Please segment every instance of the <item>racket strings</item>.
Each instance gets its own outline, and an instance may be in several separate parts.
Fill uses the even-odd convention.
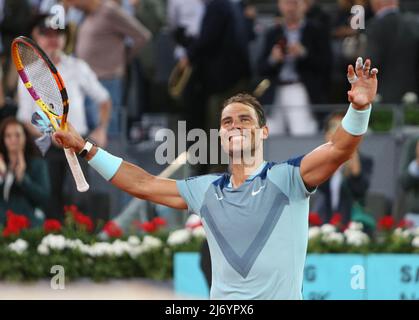
[[[26,45],[19,43],[18,45],[18,49],[24,70],[36,93],[46,104],[50,112],[58,116],[62,115],[64,111],[63,103],[59,88],[54,77],[46,63],[33,49]]]

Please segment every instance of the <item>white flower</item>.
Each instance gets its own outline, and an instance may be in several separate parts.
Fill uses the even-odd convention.
[[[143,240],[142,245],[142,246],[145,251],[157,248],[159,248],[162,246],[162,242],[161,240],[157,238],[152,236],[146,235]]]
[[[203,227],[204,226],[199,226],[192,229],[192,236],[198,238],[206,238],[206,233]]]
[[[394,234],[397,236],[401,236],[403,231],[403,229],[399,227],[394,230]]]
[[[311,239],[317,237],[321,234],[321,230],[320,227],[316,226],[312,227],[310,227],[308,233],[308,238]]]
[[[354,222],[350,222],[349,226],[348,227],[349,230],[363,230],[363,225],[362,223]]]
[[[49,253],[49,249],[47,245],[40,243],[42,244],[39,244],[37,248],[37,252],[42,255],[48,255]]]
[[[22,254],[28,248],[28,244],[25,240],[19,239],[18,239],[14,242],[9,244],[8,247],[11,250],[19,254]]]
[[[140,240],[137,236],[130,236],[127,241],[131,246],[136,246],[140,245],[141,241]]]
[[[344,238],[343,234],[336,232],[332,232],[324,234],[323,233],[323,238],[322,236],[323,241],[331,243],[331,242],[335,242],[339,244],[341,244],[344,242]]]
[[[182,229],[174,231],[169,235],[169,236],[167,240],[168,245],[172,246],[177,245],[183,244],[187,242],[191,239],[191,231],[188,229]]]
[[[409,230],[408,229],[404,230],[401,228],[396,228],[394,231],[394,235],[396,235],[398,237],[406,239],[410,237],[412,234],[413,233]]]
[[[402,102],[406,104],[413,104],[417,102],[418,101],[418,97],[417,97],[416,93],[412,92],[407,92],[403,95],[402,100]]]
[[[346,241],[349,245],[358,246],[356,247],[361,246],[369,243],[370,240],[368,235],[365,233],[359,230],[346,230],[345,233]]]
[[[61,250],[65,249],[66,245],[66,240],[64,236],[60,235],[55,235],[51,234],[43,238],[41,243],[44,244],[50,248],[50,249]]]
[[[191,214],[188,218],[185,224],[185,227],[188,228],[194,228],[192,227],[196,226],[201,222],[201,218],[196,214]]]
[[[111,247],[112,249],[113,254],[117,256],[121,256],[125,253],[129,253],[131,246],[127,243],[129,242],[122,241],[119,239],[118,239],[114,241]]]
[[[419,248],[419,236],[416,236],[412,241],[412,246],[416,248]]]
[[[140,246],[136,247],[133,247],[129,252],[130,257],[134,259],[140,255],[144,252],[144,248]]]
[[[81,240],[79,239],[74,239],[76,240],[70,239],[66,239],[65,242],[65,247],[74,250],[80,248],[83,244]]]
[[[419,237],[419,226],[415,228],[411,231],[412,233],[412,235],[417,236]]]
[[[412,234],[410,230],[406,229],[407,230],[403,230],[402,235],[403,238],[409,238]]]
[[[335,226],[334,226],[330,224],[325,224],[321,226],[321,231],[323,234],[327,234],[335,232],[336,230]]]

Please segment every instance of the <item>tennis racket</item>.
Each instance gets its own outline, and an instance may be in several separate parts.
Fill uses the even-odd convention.
[[[43,50],[32,40],[26,37],[20,36],[15,39],[12,43],[12,57],[18,73],[26,88],[36,103],[47,116],[55,130],[61,129],[67,131],[67,117],[69,109],[69,104],[67,92],[62,78],[54,65]],[[89,186],[82,171],[76,155],[71,149],[64,148],[65,155],[79,192],[84,192],[88,190]]]

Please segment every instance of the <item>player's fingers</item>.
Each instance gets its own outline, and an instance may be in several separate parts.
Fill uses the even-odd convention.
[[[358,78],[362,77],[363,73],[363,68],[364,64],[363,63],[363,59],[362,57],[358,57],[356,61],[355,68],[355,72]]]
[[[349,83],[353,84],[352,83],[356,82],[356,81],[358,78],[355,73],[354,69],[355,68],[351,65],[348,66],[347,78],[349,82]]]
[[[370,75],[371,64],[371,60],[369,59],[367,59],[364,64],[363,67],[363,74],[365,77],[369,77]]]
[[[370,73],[371,77],[371,78],[375,79],[377,78],[378,70],[377,68],[373,68]]]
[[[61,136],[60,138],[60,134],[59,132],[55,132],[53,135],[53,139],[55,139],[55,140],[58,144],[62,146],[63,145],[63,141]]]

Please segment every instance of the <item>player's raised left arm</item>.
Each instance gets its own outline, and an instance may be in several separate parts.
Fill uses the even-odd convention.
[[[377,91],[377,69],[371,69],[371,62],[368,58],[363,64],[362,58],[358,58],[355,68],[351,65],[348,66],[348,79],[352,85],[351,89],[348,93],[348,100],[352,103],[340,126],[332,137],[330,141],[320,146],[305,156],[302,160],[300,168],[301,175],[304,182],[307,187],[315,187],[327,180],[339,167],[350,158],[360,143],[363,135],[367,130],[371,106]]]

